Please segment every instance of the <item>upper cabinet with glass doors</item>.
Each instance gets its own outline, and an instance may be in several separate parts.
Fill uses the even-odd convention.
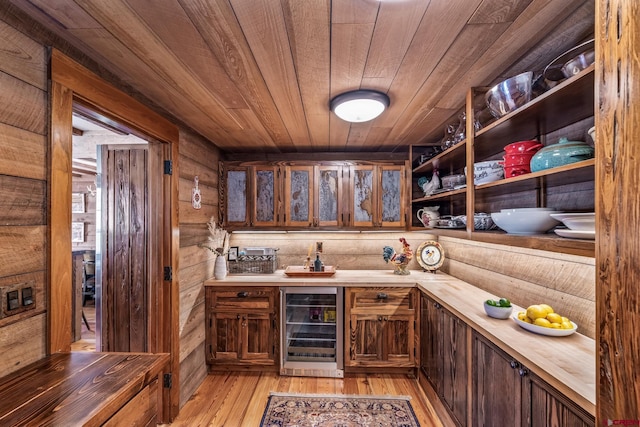
[[[364,165],[326,164],[320,162],[301,165],[281,165],[269,164],[245,166],[229,164],[223,166],[221,189],[221,210],[225,227],[238,229],[250,227],[301,228],[333,229],[340,228],[400,228],[406,225],[406,198],[408,193],[405,164],[368,164]]]

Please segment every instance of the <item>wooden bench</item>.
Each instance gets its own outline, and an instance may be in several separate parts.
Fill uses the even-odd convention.
[[[157,415],[161,412],[162,374],[168,365],[169,355],[163,354],[74,352],[54,354],[19,370],[0,380],[0,426],[38,426],[43,425],[80,426],[155,425],[159,420]]]

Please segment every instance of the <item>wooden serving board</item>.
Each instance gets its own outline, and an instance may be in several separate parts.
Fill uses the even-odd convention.
[[[335,275],[336,269],[332,266],[325,266],[324,271],[317,272],[306,269],[302,266],[288,266],[284,272],[286,276],[293,277],[329,277]]]

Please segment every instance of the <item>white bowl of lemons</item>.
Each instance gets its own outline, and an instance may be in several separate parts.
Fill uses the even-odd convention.
[[[528,307],[526,311],[520,311],[514,314],[512,318],[519,326],[528,331],[547,336],[567,336],[575,333],[577,329],[577,325],[566,317],[554,312],[552,307],[546,304],[535,304]]]

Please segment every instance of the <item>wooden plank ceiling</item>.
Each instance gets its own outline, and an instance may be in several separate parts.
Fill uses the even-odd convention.
[[[435,142],[441,138],[444,125],[455,120],[470,86],[487,86],[528,69],[539,73],[555,57],[593,34],[595,3],[591,0],[108,0],[10,0],[156,104],[229,153],[271,152],[276,153],[331,152],[404,152],[410,144]],[[389,94],[392,106],[376,120],[360,124],[347,124],[329,111],[329,100],[340,93],[361,88],[374,89]]]

